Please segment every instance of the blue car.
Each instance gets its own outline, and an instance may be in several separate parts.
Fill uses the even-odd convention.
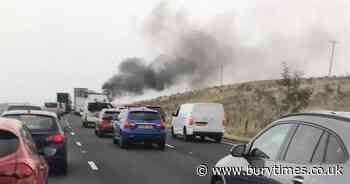
[[[155,143],[159,145],[160,150],[165,150],[166,131],[166,127],[163,121],[159,112],[151,109],[145,108],[131,108],[121,112],[118,120],[114,124],[114,130],[113,143],[118,144],[122,148],[128,148],[129,145],[133,143]]]

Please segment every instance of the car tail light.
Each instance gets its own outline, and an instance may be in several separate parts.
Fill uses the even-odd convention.
[[[33,176],[35,174],[33,169],[28,165],[24,163],[18,163],[16,164],[16,168],[15,177],[18,178],[27,178]]]
[[[111,122],[112,121],[106,120],[102,120],[100,126],[102,128],[106,128],[110,126]]]
[[[56,135],[49,136],[47,139],[47,141],[51,141],[58,144],[58,143],[62,143],[64,140],[64,135],[60,134],[56,134]]]
[[[124,128],[136,128],[136,124],[135,123],[131,123],[127,121],[125,121],[124,126]]]
[[[190,116],[188,118],[188,123],[189,125],[193,125],[194,123],[193,118],[194,117]]]

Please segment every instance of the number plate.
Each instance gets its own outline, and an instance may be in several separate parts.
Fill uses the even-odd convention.
[[[154,128],[153,127],[152,125],[138,125],[139,128],[150,129]]]

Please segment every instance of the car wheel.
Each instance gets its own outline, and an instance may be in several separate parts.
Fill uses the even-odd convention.
[[[217,176],[213,176],[211,180],[211,184],[224,184],[225,183],[222,179],[221,177]]]
[[[95,130],[95,134],[97,137],[101,137],[101,133],[96,129]]]
[[[191,141],[192,140],[192,136],[188,135],[187,132],[186,127],[184,127],[183,130],[183,137],[186,142]]]
[[[176,138],[177,137],[174,131],[174,127],[171,127],[171,134],[172,138]]]
[[[115,145],[119,143],[119,140],[117,138],[116,140],[114,136],[113,139],[113,144],[115,144]]]
[[[215,138],[215,142],[220,143],[222,140],[222,136],[220,135]]]
[[[121,135],[119,139],[119,144],[120,148],[125,149],[129,146],[127,144],[127,140],[125,140]]]

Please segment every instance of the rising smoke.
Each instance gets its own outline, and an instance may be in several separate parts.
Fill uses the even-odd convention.
[[[279,75],[281,63],[285,62],[303,69],[306,74],[315,75],[320,75],[322,70],[326,71],[329,49],[328,41],[336,38],[347,31],[349,27],[341,27],[347,19],[340,19],[349,7],[345,0],[337,0],[338,4],[331,6],[324,4],[318,4],[318,9],[313,9],[314,3],[320,2],[312,0],[308,3],[302,0],[296,0],[279,7],[273,4],[261,5],[257,2],[260,7],[247,18],[242,20],[231,14],[219,16],[203,24],[191,20],[184,10],[176,11],[170,8],[167,3],[163,2],[156,7],[144,25],[144,31],[145,39],[149,41],[153,47],[161,50],[162,55],[150,62],[142,58],[126,58],[119,66],[119,72],[107,81],[102,88],[107,91],[111,92],[113,96],[120,96],[132,94],[141,95],[147,90],[161,91],[174,85],[187,84],[193,88],[200,88],[210,85],[217,84],[219,67],[224,66],[226,83],[241,80],[253,80],[275,78]],[[323,17],[325,10],[332,10],[327,17]],[[308,16],[311,12],[313,16]],[[339,23],[334,22],[336,19]]]

